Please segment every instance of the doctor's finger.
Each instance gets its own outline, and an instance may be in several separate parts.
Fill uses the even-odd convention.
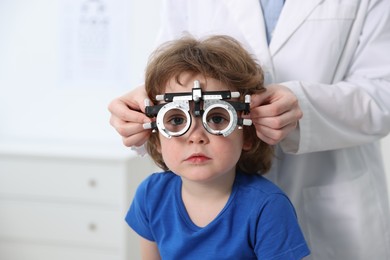
[[[250,113],[250,117],[252,121],[254,124],[266,126],[273,129],[280,129],[288,125],[296,125],[298,121],[302,118],[302,111],[301,111],[298,106],[297,108],[292,109],[279,115],[262,117],[256,116],[256,113]],[[261,111],[262,107],[258,109]],[[268,113],[264,113],[262,114],[266,114]]]
[[[132,147],[134,146],[138,147],[144,144],[148,139],[151,133],[151,131],[149,130],[145,130],[143,131],[138,133],[127,137],[123,137],[122,140],[123,144],[128,147]]]
[[[139,123],[125,122],[126,121],[112,119],[112,124],[117,132],[121,135],[121,136],[126,138],[144,131],[151,131],[149,130],[145,130],[143,126],[144,125]]]
[[[284,139],[288,134],[296,128],[297,124],[291,124],[287,125],[280,129],[274,129],[267,126],[261,125],[257,125],[255,124],[257,136],[262,140],[267,143],[271,145],[274,145],[278,143]]]
[[[271,84],[266,87],[266,91],[258,92],[251,95],[251,107],[253,107],[261,105],[273,103],[277,100],[295,100],[297,99],[295,95],[290,89],[283,85],[279,84]]]
[[[252,94],[250,104],[251,108],[257,107],[265,104],[269,104],[270,102],[271,97],[274,95],[274,91],[266,89],[268,90],[260,93]]]
[[[128,105],[122,101],[117,99],[118,100],[114,100],[109,104],[108,109],[111,113],[110,121],[111,125],[115,127],[115,122],[119,122],[119,120],[121,120],[127,122],[132,122],[139,123],[141,124],[145,122],[149,122],[150,120],[145,114],[140,111],[138,106],[133,107],[133,108]]]
[[[252,118],[261,117],[267,117],[278,116],[284,113],[292,111],[297,116],[299,117],[301,113],[298,103],[296,100],[286,99],[280,99],[278,100],[277,100],[272,103],[259,106],[255,107],[252,107],[250,113]]]

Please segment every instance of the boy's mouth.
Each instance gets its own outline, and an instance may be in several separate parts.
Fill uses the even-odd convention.
[[[197,154],[193,154],[186,158],[185,161],[186,161],[194,163],[202,163],[211,159],[210,157],[209,159],[209,157],[205,155],[200,153],[195,153]]]

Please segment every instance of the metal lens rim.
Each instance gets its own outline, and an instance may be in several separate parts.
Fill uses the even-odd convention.
[[[161,108],[158,113],[156,119],[156,123],[157,127],[161,134],[167,138],[171,138],[173,135],[173,137],[180,136],[186,133],[190,127],[191,123],[191,117],[188,111],[189,111],[189,106],[188,101],[174,101],[176,102],[172,102],[168,103],[162,107]],[[183,112],[187,118],[187,122],[184,128],[178,132],[174,132],[167,129],[166,128],[164,124],[164,120],[165,114],[171,110],[173,109],[177,109]]]
[[[229,135],[233,132],[237,125],[237,113],[233,106],[229,103],[221,100],[205,100],[204,103],[204,112],[202,117],[202,121],[205,129],[210,133],[216,135],[222,135],[225,137]],[[210,127],[207,123],[207,116],[210,111],[215,108],[221,108],[225,109],[228,113],[230,117],[229,123],[227,127],[221,130],[215,130]]]

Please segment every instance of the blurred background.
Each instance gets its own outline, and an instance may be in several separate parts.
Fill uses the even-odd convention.
[[[0,136],[4,139],[21,139],[63,142],[120,142],[118,136],[107,123],[109,116],[107,109],[109,101],[141,83],[143,70],[149,52],[153,45],[158,26],[159,11],[158,2],[146,1],[113,0],[109,1],[95,0],[1,0],[0,5],[0,121]]]
[[[142,179],[157,168],[148,159],[137,157],[130,149],[123,146],[120,137],[109,124],[108,104],[113,98],[123,94],[142,82],[144,69],[149,53],[153,49],[159,21],[159,1],[99,0],[0,0],[0,259],[8,260],[83,259],[140,259],[138,249],[138,239],[126,224],[124,218],[136,187]]]
[[[33,259],[139,259],[138,241],[123,220],[136,186],[148,174],[157,168],[147,159],[138,157],[129,149],[122,145],[120,137],[109,124],[108,104],[113,98],[123,94],[140,83],[149,53],[153,50],[159,23],[160,1],[104,0],[0,0],[0,259],[12,260]],[[382,141],[387,171],[390,175],[390,137]]]

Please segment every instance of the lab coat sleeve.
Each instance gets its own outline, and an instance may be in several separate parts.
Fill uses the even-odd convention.
[[[354,34],[350,36],[348,49],[344,51],[346,57],[342,57],[333,84],[321,84],[310,82],[293,81],[282,83],[291,89],[297,96],[304,115],[300,121],[298,128],[289,135],[281,144],[282,149],[289,153],[304,153],[337,149],[355,146],[375,141],[387,135],[390,129],[390,1],[369,1],[364,21],[361,26],[358,35],[353,40]],[[346,69],[342,68],[344,63]]]

